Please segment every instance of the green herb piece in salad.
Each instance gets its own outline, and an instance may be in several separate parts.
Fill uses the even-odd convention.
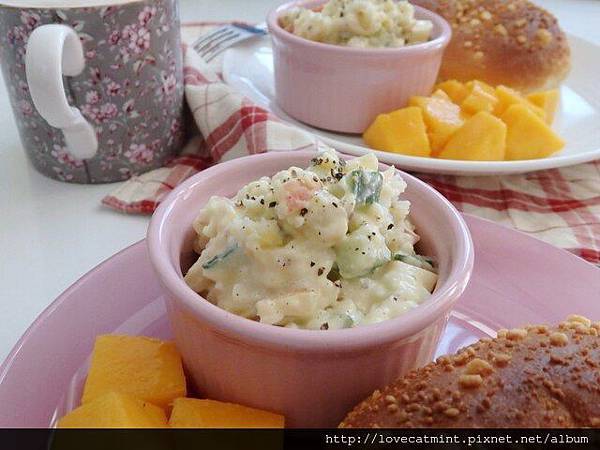
[[[368,205],[378,201],[379,199],[383,183],[383,177],[381,173],[377,171],[367,171],[358,169],[353,171],[347,175],[347,182],[351,191],[355,196],[357,204]]]
[[[235,243],[223,252],[211,258],[206,262],[202,266],[203,269],[211,269],[217,264],[221,262],[238,249],[238,245],[239,244]]]
[[[405,263],[428,271],[435,272],[434,265],[434,261],[430,258],[424,256],[418,255],[409,255],[398,253],[394,254],[392,259],[396,261],[400,261]]]

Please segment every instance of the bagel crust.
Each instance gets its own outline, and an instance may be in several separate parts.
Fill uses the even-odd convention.
[[[550,13],[526,0],[412,0],[412,3],[422,6],[443,16],[451,25],[453,36],[445,52],[439,75],[439,80],[456,79],[463,82],[477,79],[495,86],[501,84],[512,87],[525,93],[537,90],[556,88],[567,75],[570,69],[570,52],[568,42],[555,17]]]
[[[600,322],[593,323],[582,316],[572,315],[554,328],[543,325],[500,331],[495,339],[485,338],[451,356],[442,356],[433,363],[412,372],[381,390],[376,391],[347,415],[339,427],[368,428],[372,427],[393,428],[428,427],[443,428],[466,427],[600,427]]]

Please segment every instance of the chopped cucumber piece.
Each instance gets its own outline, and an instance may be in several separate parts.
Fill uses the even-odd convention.
[[[202,266],[203,269],[211,269],[217,264],[221,262],[238,249],[238,245],[239,244],[235,243],[223,252],[211,258],[206,262]]]
[[[377,171],[354,170],[347,175],[347,182],[351,192],[355,195],[356,200],[356,204],[369,205],[379,200],[383,182],[383,178],[381,173]]]
[[[400,261],[405,263],[428,271],[435,272],[434,265],[434,261],[430,258],[424,256],[418,255],[409,255],[398,253],[393,255],[393,260]]]
[[[349,313],[345,313],[345,314],[339,316],[342,321],[343,325],[343,328],[348,328],[353,327],[355,323],[353,318]]]

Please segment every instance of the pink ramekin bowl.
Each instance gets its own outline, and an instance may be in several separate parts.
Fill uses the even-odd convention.
[[[429,95],[437,78],[443,53],[451,37],[451,27],[441,16],[415,5],[415,16],[420,19],[427,19],[433,22],[433,39],[427,42],[398,48],[353,48],[315,42],[296,36],[280,27],[278,20],[283,11],[295,6],[313,8],[322,4],[325,0],[307,0],[283,4],[268,14],[267,21],[273,50],[276,100],[281,108],[292,117],[307,124],[323,129],[348,133],[362,133],[378,115],[405,106],[412,95]]]
[[[384,386],[411,369],[424,365],[432,359],[452,307],[467,285],[473,267],[473,247],[467,226],[456,209],[435,190],[410,175],[402,174],[408,185],[404,198],[412,202],[411,216],[422,238],[418,248],[421,252],[435,257],[439,266],[439,281],[432,296],[416,308],[399,317],[376,324],[348,329],[323,331],[284,328],[257,322],[230,313],[210,303],[187,286],[181,273],[194,262],[192,222],[211,196],[216,195],[232,197],[242,186],[263,176],[270,176],[291,166],[306,167],[315,153],[306,151],[274,152],[240,158],[220,164],[195,175],[173,191],[153,214],[147,237],[151,262],[164,289],[170,323],[188,375],[199,394],[208,398],[238,403],[285,414],[287,427],[336,427],[347,411],[377,388]]]

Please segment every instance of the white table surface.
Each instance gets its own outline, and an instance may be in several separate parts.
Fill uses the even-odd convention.
[[[51,180],[37,173],[27,161],[13,119],[4,83],[0,83],[0,320],[0,362],[4,358],[35,317],[64,290],[86,272],[115,253],[144,237],[149,220],[148,216],[130,216],[117,213],[100,206],[101,199],[118,185],[74,185]],[[181,21],[245,20],[252,22],[262,22],[267,11],[282,1],[275,0],[181,0]],[[566,31],[600,45],[600,28],[594,19],[600,17],[600,0],[547,0],[538,2],[554,13]]]

